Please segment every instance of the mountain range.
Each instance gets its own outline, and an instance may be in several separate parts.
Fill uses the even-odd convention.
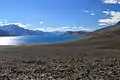
[[[116,37],[120,35],[120,21],[114,25],[110,26],[100,29],[96,30],[92,32],[82,31],[73,31],[59,32],[45,32],[37,30],[33,30],[25,29],[16,25],[11,24],[13,25],[8,25],[0,26],[0,36],[20,36],[35,35],[44,36],[49,35],[53,35],[68,36],[79,36],[77,37],[83,36],[87,36],[89,38],[112,38]]]
[[[16,25],[3,25],[5,26],[0,26],[0,30],[4,31],[5,32],[9,33],[9,35],[14,36],[19,36],[32,35],[45,35],[44,32],[40,31],[35,30],[37,31],[35,31],[27,29],[25,29]]]
[[[49,32],[45,32],[37,30],[31,30],[23,28],[19,26],[15,25],[11,24],[13,25],[8,25],[0,26],[0,36],[23,36],[34,35],[45,36],[49,36],[53,35],[51,36],[55,35],[66,36],[81,36],[86,34],[89,32],[81,31],[73,31],[61,32],[63,31],[59,32],[61,31]]]
[[[84,31],[68,31],[60,35],[65,36],[73,36],[78,37],[85,36],[90,32]]]
[[[90,48],[92,47],[100,49],[98,48],[102,49],[100,48],[105,49],[120,49],[120,22],[119,22],[114,25],[110,26],[100,29],[94,31],[87,34],[87,38],[82,40],[72,41],[73,42],[60,43],[53,45],[56,46],[66,46],[68,47],[73,46],[71,47],[76,46],[80,46]]]

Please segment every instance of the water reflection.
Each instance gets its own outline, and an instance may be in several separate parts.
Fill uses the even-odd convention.
[[[48,43],[61,42],[62,42],[66,41],[64,42],[68,41],[80,39],[80,38],[65,36],[17,36],[13,37],[0,37],[0,45],[17,45],[28,44],[32,44],[36,43],[34,44],[41,43],[45,43],[43,44]],[[81,38],[82,40],[82,37]]]
[[[18,41],[17,43],[19,37],[0,37],[0,45],[17,45]]]

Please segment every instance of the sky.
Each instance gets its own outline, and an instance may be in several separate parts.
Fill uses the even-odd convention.
[[[0,0],[0,24],[1,26],[5,25],[14,24],[28,29],[46,31],[50,31],[48,32],[57,31],[67,31],[71,30],[76,31],[83,30],[92,31],[97,29],[102,28],[109,25],[112,25],[120,21],[120,0]]]

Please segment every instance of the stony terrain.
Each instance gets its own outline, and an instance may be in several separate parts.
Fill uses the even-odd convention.
[[[118,49],[95,49],[88,49],[84,48],[82,49],[78,47],[39,47],[34,46],[34,47],[25,46],[23,47],[4,47],[0,48],[0,80],[120,80],[120,50]]]

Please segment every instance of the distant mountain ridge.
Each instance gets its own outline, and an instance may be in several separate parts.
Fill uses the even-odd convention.
[[[45,33],[41,31],[35,30],[37,31],[26,29],[25,29],[16,25],[15,25],[11,24],[13,25],[8,25],[0,26],[0,30],[4,31],[8,33],[13,36],[20,36],[33,35],[45,35]]]
[[[74,36],[78,37],[87,35],[89,32],[85,31],[68,31],[64,33],[63,32],[62,36]]]
[[[73,31],[61,32],[57,31],[53,32],[45,32],[37,30],[33,30],[25,29],[16,25],[12,24],[10,25],[8,25],[0,26],[0,30],[1,30],[9,34],[8,37],[9,35],[12,36],[29,36],[33,35],[46,36],[57,36],[55,35],[60,36],[58,35],[63,36],[80,36],[85,35],[89,32],[83,31]],[[2,36],[2,33],[1,34]],[[6,34],[5,33],[5,35],[6,35]]]

